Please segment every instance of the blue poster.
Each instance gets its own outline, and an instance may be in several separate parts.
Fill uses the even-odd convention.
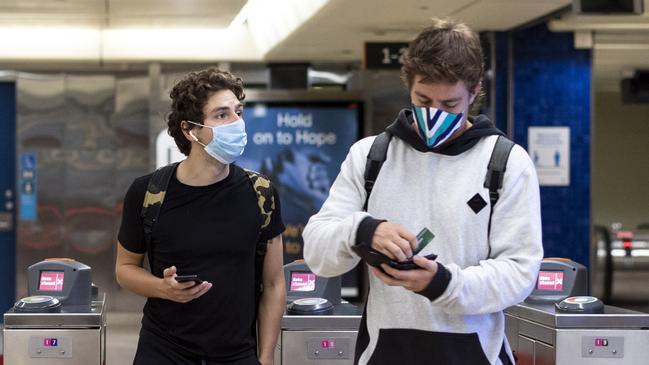
[[[358,139],[361,114],[358,103],[345,103],[310,105],[279,105],[257,103],[246,106],[244,113],[248,141],[244,154],[238,161],[238,165],[260,172],[271,179],[280,196],[282,216],[286,227],[283,238],[285,249],[285,263],[302,258],[302,231],[309,218],[318,211],[328,195],[329,189],[337,175],[351,145]]]
[[[20,219],[26,221],[35,221],[37,214],[37,188],[36,170],[37,164],[37,157],[35,153],[20,153],[19,178],[19,207]]]

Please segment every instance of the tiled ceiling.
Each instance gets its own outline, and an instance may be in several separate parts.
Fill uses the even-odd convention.
[[[356,60],[360,59],[364,41],[408,41],[434,17],[450,17],[465,22],[478,31],[487,30],[507,30],[564,7],[570,4],[570,0],[454,0],[450,1],[388,0],[381,1],[365,0],[348,1],[344,0],[331,0],[322,10],[268,54],[268,58],[275,60],[302,59],[339,59]]]
[[[433,17],[450,17],[467,23],[476,30],[507,30],[569,6],[573,0],[340,0],[310,0],[310,2],[324,4],[316,13],[306,19],[293,31],[263,54],[258,61],[358,62],[362,59],[363,43],[367,41],[408,41]],[[0,26],[89,26],[107,29],[140,28],[227,28],[248,0],[0,0]],[[617,84],[621,75],[637,68],[649,68],[649,15],[644,14],[648,29],[636,32],[598,31],[595,36],[594,67],[597,83],[610,85]],[[271,20],[280,26],[291,14],[284,16],[273,14]],[[288,0],[260,0],[273,1],[276,8]],[[645,0],[645,12],[649,7],[649,0]],[[230,55],[247,47],[241,46]]]
[[[267,55],[269,59],[329,59],[338,60],[359,59],[363,42],[367,40],[407,40],[432,17],[450,16],[468,23],[477,30],[506,30],[568,5],[571,0],[384,0],[330,0],[322,9]],[[135,27],[207,27],[226,28],[248,0],[1,0],[0,5],[0,25],[91,25],[112,28]]]
[[[139,28],[172,26],[183,27],[212,27],[223,28],[227,27],[245,4],[247,0],[39,0],[1,0],[0,5],[0,24],[7,25],[96,25],[108,27],[135,27]]]

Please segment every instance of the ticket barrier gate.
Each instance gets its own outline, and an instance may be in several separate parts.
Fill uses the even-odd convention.
[[[358,307],[341,300],[341,278],[325,278],[316,276],[303,262],[295,262],[284,266],[284,272],[287,285],[287,309],[282,320],[280,337],[275,351],[274,364],[279,365],[353,365],[355,344],[362,313]]]
[[[579,365],[583,364],[594,365],[635,365],[649,363],[649,314],[624,309],[606,305],[594,297],[586,296],[587,278],[585,267],[569,260],[557,259],[545,259],[542,264],[535,290],[526,301],[505,310],[505,329],[508,340],[518,359],[517,365]]]
[[[104,365],[106,360],[105,294],[98,291],[91,281],[91,267],[69,259],[51,259],[34,264],[28,268],[28,297],[20,299],[4,316],[3,343],[5,364],[19,365]]]

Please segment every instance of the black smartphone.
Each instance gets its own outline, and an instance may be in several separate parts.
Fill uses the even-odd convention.
[[[352,246],[352,250],[360,256],[368,265],[380,268],[380,265],[384,263],[387,264],[392,260],[387,256],[371,248],[369,245],[360,244]]]
[[[403,261],[396,261],[391,259],[387,256],[376,250],[366,245],[356,245],[351,247],[358,255],[370,265],[381,269],[380,264],[386,264],[398,270],[411,270],[419,267],[411,259]],[[438,256],[434,254],[430,254],[422,257],[424,257],[430,260],[435,260]]]
[[[197,285],[202,283],[202,281],[198,275],[194,274],[192,275],[179,275],[175,277],[176,281],[180,283],[187,282],[192,282],[192,281]]]
[[[392,260],[387,264],[390,266],[396,269],[401,270],[410,270],[420,268],[419,266],[415,264],[412,258],[405,261],[396,261]],[[438,256],[435,254],[424,255],[423,257],[429,260],[435,260]]]

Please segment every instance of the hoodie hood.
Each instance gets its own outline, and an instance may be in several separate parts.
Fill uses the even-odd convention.
[[[386,128],[388,132],[401,139],[420,152],[430,152],[453,156],[458,155],[472,148],[478,141],[484,137],[492,135],[500,135],[505,136],[505,134],[494,126],[492,122],[484,115],[479,115],[475,117],[468,117],[468,120],[472,123],[472,127],[467,130],[455,139],[436,148],[430,149],[416,132],[412,125],[414,122],[411,109],[402,109],[393,123]]]

